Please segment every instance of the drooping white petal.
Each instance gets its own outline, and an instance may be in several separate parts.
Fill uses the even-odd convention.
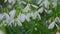
[[[32,19],[36,19],[38,15],[38,12],[32,12],[31,15]]]
[[[49,4],[48,0],[44,0],[44,4],[45,8],[49,9]]]
[[[59,17],[56,17],[55,20],[55,22],[59,22]]]
[[[3,19],[5,15],[4,14],[0,14],[0,20],[2,20]]]
[[[38,8],[38,12],[41,13],[43,12],[43,8],[42,6],[39,10]]]
[[[8,0],[9,3],[13,2],[11,1],[13,0]]]
[[[26,5],[26,2],[25,1],[21,1],[22,3]]]
[[[19,14],[21,15],[17,18],[20,19],[21,22],[24,22],[25,20],[25,15],[23,14]]]
[[[9,3],[12,3],[13,6],[15,4],[15,0],[8,0]]]
[[[30,13],[28,13],[25,17],[28,22],[30,21]]]
[[[34,12],[33,17],[34,15],[33,19],[36,19],[37,17],[37,12]]]
[[[10,16],[6,13],[4,13],[6,17],[6,23],[9,24],[10,22],[10,24],[14,22],[14,18],[11,17],[14,17],[10,15]],[[10,14],[11,14],[11,13],[10,12]]]
[[[24,12],[28,12],[30,10],[29,6],[30,8],[30,4],[26,4],[28,5],[23,9]]]
[[[54,8],[57,6],[57,0],[52,0],[53,9]]]
[[[31,16],[34,20],[37,16],[37,13],[35,12],[34,14],[32,11]]]
[[[57,28],[58,30],[59,28],[60,27],[56,24],[55,24]]]
[[[10,16],[10,18],[14,18],[16,10],[15,12],[15,10],[11,10],[9,14]]]
[[[22,24],[17,18],[17,22],[18,26],[22,26]]]
[[[8,8],[11,9],[12,7],[12,5],[8,5]]]
[[[9,15],[6,13],[4,13],[6,18],[6,22],[9,23],[10,21]]]
[[[56,17],[55,20],[55,22],[60,23],[60,18],[58,17]]]
[[[39,4],[43,1],[41,0],[40,0],[36,3]]]
[[[42,3],[38,6],[43,6],[43,3]]]
[[[41,21],[41,17],[38,13],[38,17]]]
[[[48,27],[48,29],[53,29],[55,25],[55,21],[53,21]]]
[[[11,26],[12,26],[13,23],[14,26],[14,19],[12,20],[7,24]]]
[[[52,10],[46,10],[45,8],[45,12],[48,14],[51,14]]]
[[[38,6],[32,4],[32,5],[34,8],[38,8]]]

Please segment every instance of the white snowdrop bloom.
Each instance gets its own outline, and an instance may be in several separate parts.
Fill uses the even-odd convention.
[[[14,26],[14,20],[9,20],[10,22],[6,23],[9,25],[7,26],[12,26],[13,23]]]
[[[41,21],[41,17],[38,13],[38,17]]]
[[[45,12],[48,14],[51,14],[52,10],[46,10],[45,8]]]
[[[60,23],[60,18],[58,17],[56,17],[55,20],[55,22]]]
[[[0,14],[0,20],[2,20],[3,19],[5,15],[4,14]]]
[[[25,15],[24,14],[20,14],[19,18],[21,22],[24,22],[25,20]]]
[[[38,0],[37,4],[41,4],[42,0]]]
[[[8,5],[8,8],[11,9],[13,7],[10,5]]]
[[[18,26],[22,26],[22,24],[20,20],[19,19],[15,20],[17,21]]]
[[[59,32],[56,32],[56,34],[60,34]]]
[[[5,33],[1,30],[0,29],[0,34],[4,34]]]
[[[22,1],[20,2],[26,5],[26,2],[24,1]]]
[[[7,23],[11,23],[12,22],[13,24],[15,14],[15,10],[11,10],[13,11],[10,11],[9,15],[5,13],[4,13],[6,17],[6,21]]]
[[[36,19],[37,15],[37,12],[34,12],[33,14],[34,18],[32,19]]]
[[[45,8],[49,9],[49,4],[48,0],[44,0],[44,4]]]
[[[33,15],[33,11],[31,14],[32,19],[34,16]]]
[[[8,2],[6,1],[8,0],[4,0],[4,3]]]
[[[56,24],[55,24],[57,28],[58,30],[59,28],[60,27]]]
[[[8,0],[9,4],[10,3],[14,0]]]
[[[48,14],[51,14],[52,10],[50,10],[46,13]]]
[[[42,6],[39,10],[38,8],[38,12],[41,13],[43,12],[43,8]]]
[[[32,5],[34,8],[38,8],[38,6],[32,4]]]
[[[48,29],[53,29],[55,25],[55,21],[53,21],[48,27]]]
[[[10,16],[10,18],[14,18],[16,10],[15,12],[15,10],[11,10],[9,14]]]
[[[53,7],[54,9],[57,5],[57,0],[52,0]]]
[[[12,3],[13,6],[15,4],[15,0],[8,0],[9,3]]]
[[[42,3],[38,6],[43,6],[43,1]]]
[[[33,13],[32,11],[31,16],[33,19],[36,19],[37,15],[37,12],[35,12]]]
[[[30,13],[28,13],[25,17],[28,22],[30,21]]]
[[[55,20],[55,22],[58,22],[59,21],[59,17],[56,17]]]
[[[28,5],[23,9],[24,12],[28,12],[30,10],[29,6],[30,8],[30,4],[26,4]]]
[[[4,13],[6,17],[6,22],[9,23],[10,22],[10,18],[8,14],[6,13]]]

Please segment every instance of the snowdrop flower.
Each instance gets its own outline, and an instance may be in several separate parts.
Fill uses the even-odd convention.
[[[8,5],[8,8],[11,9],[12,7],[12,5]]]
[[[8,24],[10,17],[9,19],[9,15],[5,13],[4,13],[6,17],[6,21]]]
[[[42,3],[38,6],[43,6],[43,1]]]
[[[25,1],[21,1],[22,3],[26,5],[26,2]]]
[[[4,32],[0,30],[0,34],[4,34]]]
[[[56,24],[55,24],[57,28],[58,30],[59,28],[60,27]]]
[[[14,25],[14,20],[12,20],[7,24],[11,26],[12,26],[13,23]]]
[[[47,14],[51,14],[52,10],[48,10]]]
[[[57,5],[57,0],[52,0],[53,7],[54,9]]]
[[[29,6],[30,8],[30,4],[26,4],[28,5],[23,9],[24,12],[28,12],[30,10]]]
[[[43,8],[42,6],[39,10],[38,8],[38,12],[41,13],[43,12]]]
[[[16,10],[15,12],[15,10],[11,10],[9,14],[11,18],[14,18]]]
[[[41,21],[41,17],[38,13],[38,17]]]
[[[2,20],[3,19],[5,15],[4,14],[0,14],[0,20]]]
[[[38,4],[41,4],[42,0],[40,0],[36,3]]]
[[[10,3],[14,0],[8,0],[9,4]]]
[[[44,0],[44,4],[45,8],[49,9],[49,4],[48,0]]]
[[[23,14],[19,14],[18,19],[22,22],[26,21],[25,20],[25,15]]]
[[[28,13],[25,17],[28,22],[30,21],[30,13]]]
[[[38,8],[38,6],[32,4],[32,5],[34,8]]]
[[[16,21],[17,21],[18,26],[22,26],[22,25],[21,21],[17,19]]]
[[[52,10],[46,10],[45,8],[45,12],[48,14],[51,14]]]
[[[15,0],[8,0],[9,3],[12,3],[13,6],[15,4]]]
[[[60,34],[59,32],[56,32],[56,34]]]
[[[37,13],[35,12],[34,14],[32,11],[31,15],[34,20],[37,16]]]
[[[58,22],[59,21],[59,17],[56,17],[55,20],[55,22]]]
[[[9,15],[5,13],[4,13],[6,17],[6,21],[9,25],[9,23],[13,23],[14,21],[15,11],[13,10],[11,11],[10,11]]]
[[[8,2],[6,1],[8,0],[4,0],[4,3]]]
[[[55,22],[60,23],[60,18],[58,17],[56,17],[55,20]]]
[[[53,21],[48,27],[48,29],[53,29],[55,25],[55,21]]]

